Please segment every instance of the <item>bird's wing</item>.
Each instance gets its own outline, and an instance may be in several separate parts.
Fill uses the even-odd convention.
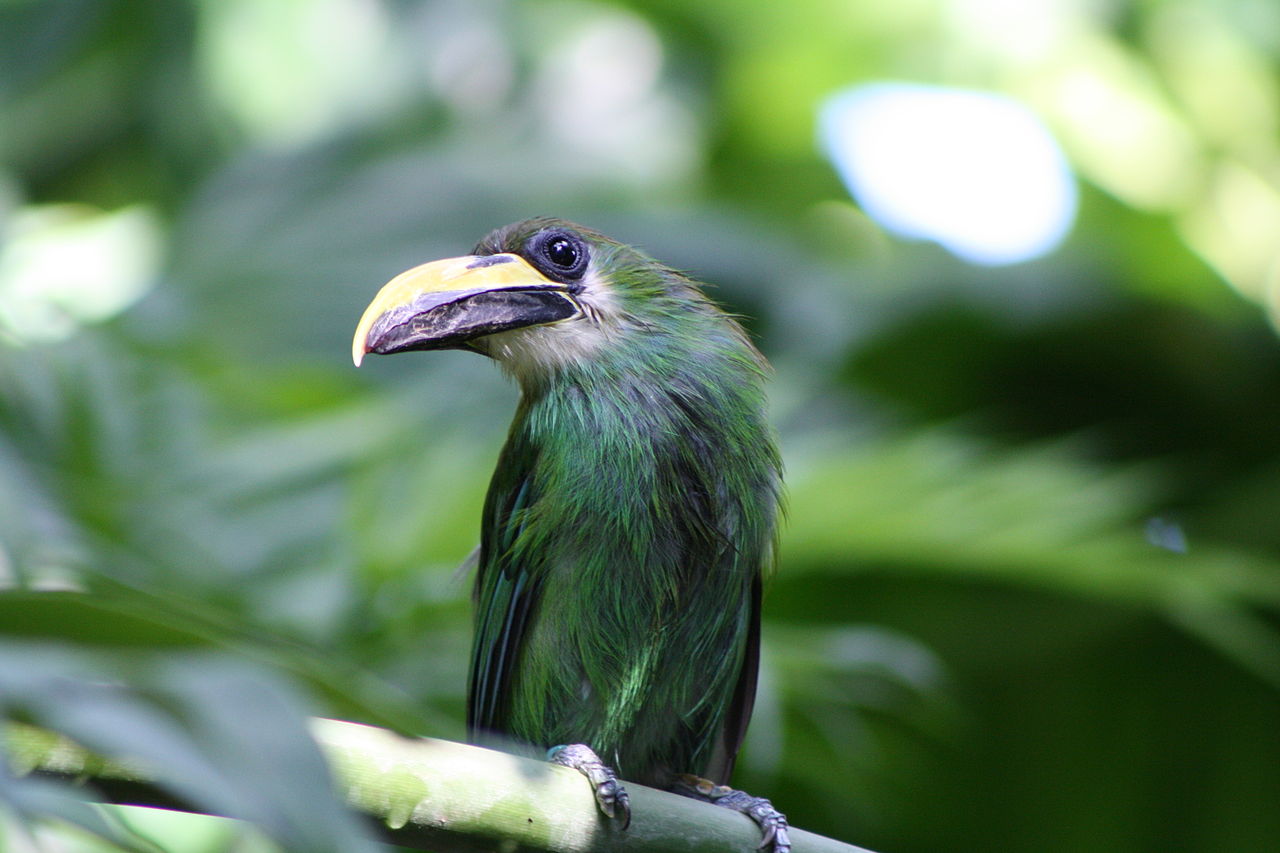
[[[746,629],[747,633],[743,657],[737,680],[707,767],[704,772],[706,777],[720,784],[728,784],[751,717],[756,693],[759,664],[762,585],[761,577],[757,573],[752,582],[750,607]]]
[[[540,576],[524,565],[514,565],[509,557],[512,543],[518,538],[527,507],[533,502],[531,478],[532,461],[509,447],[503,453],[486,501],[479,563],[475,588],[476,619],[468,698],[468,731],[472,740],[486,732],[505,731],[506,703],[525,632],[541,591]]]

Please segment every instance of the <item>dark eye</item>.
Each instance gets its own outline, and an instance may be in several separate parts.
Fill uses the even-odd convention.
[[[587,247],[585,243],[578,235],[559,230],[550,230],[537,235],[532,242],[530,255],[536,265],[551,278],[562,281],[567,281],[579,278],[584,274],[589,260]]]
[[[566,269],[572,269],[577,261],[579,253],[577,247],[568,239],[564,237],[555,237],[547,242],[544,251],[546,256],[554,265]]]

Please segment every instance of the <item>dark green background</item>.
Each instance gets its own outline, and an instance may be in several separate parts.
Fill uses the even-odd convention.
[[[84,222],[141,204],[161,241],[157,267],[142,296],[103,320],[80,320],[74,297],[45,307],[64,322],[32,326],[0,274],[0,578],[0,709],[123,753],[142,748],[207,801],[233,789],[278,845],[341,845],[351,827],[306,828],[315,799],[302,764],[256,762],[257,742],[285,743],[303,714],[326,714],[459,739],[468,637],[467,583],[454,574],[477,540],[480,501],[516,397],[491,364],[457,352],[349,364],[349,337],[363,307],[385,279],[413,263],[464,252],[489,228],[536,213],[579,219],[716,285],[714,295],[743,315],[778,372],[771,393],[787,460],[790,508],[778,575],[767,596],[762,694],[736,784],[772,798],[798,826],[882,851],[1266,851],[1280,849],[1280,355],[1264,306],[1280,285],[1247,263],[1279,229],[1280,13],[1248,0],[1045,4],[1051,45],[1019,52],[1023,30],[965,23],[983,3],[767,2],[141,2],[0,3],[0,230],[11,258],[23,217],[45,209]],[[854,206],[815,142],[816,107],[837,88],[880,78],[997,89],[1031,100],[1061,137],[1081,182],[1081,217],[1062,249],[1036,262],[989,270],[884,234]],[[1144,155],[1103,146],[1046,82],[1075,68],[1167,122],[1186,149],[1185,190],[1147,197],[1125,182]],[[175,851],[261,849],[263,837],[127,814],[113,830],[76,811],[100,833],[127,841],[134,830]],[[58,809],[12,780],[0,784],[12,825]],[[1204,243],[1195,218],[1249,225]],[[1253,207],[1222,187],[1249,174]],[[1216,113],[1200,82],[1242,105]],[[67,684],[86,690],[68,711]]]

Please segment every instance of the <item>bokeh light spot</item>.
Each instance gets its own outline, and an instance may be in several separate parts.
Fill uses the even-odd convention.
[[[391,107],[397,90],[396,69],[387,59],[391,24],[381,4],[364,0],[285,0],[265,4],[252,0],[206,0],[199,5],[202,19],[198,46],[201,70],[211,94],[239,127],[257,142],[285,146],[308,143]]]
[[[0,253],[0,329],[22,343],[64,340],[84,324],[102,321],[116,315],[137,300],[153,282],[158,270],[162,241],[155,213],[141,205],[107,213],[87,206],[66,204],[29,207],[17,211],[6,224],[7,241]]]
[[[1077,208],[1077,190],[1067,162],[1054,138],[1030,110],[1013,100],[997,94],[909,84],[885,83],[864,85],[833,95],[823,106],[820,118],[821,143],[850,191],[873,219],[902,236],[936,241],[955,254],[975,263],[994,265],[1026,261],[1049,252],[1061,242],[1072,226]]]

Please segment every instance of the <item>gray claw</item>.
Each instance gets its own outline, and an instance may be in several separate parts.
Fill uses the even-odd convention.
[[[601,812],[610,819],[622,818],[622,829],[627,829],[632,821],[628,794],[611,769],[601,761],[591,748],[584,744],[570,744],[555,747],[548,751],[548,758],[551,762],[575,769],[587,777],[593,786],[596,800]]]
[[[672,788],[674,792],[740,812],[748,816],[761,828],[762,839],[757,848],[762,850],[771,847],[773,853],[790,853],[791,845],[786,817],[774,808],[768,799],[755,797],[741,791],[717,784],[702,778],[686,774],[679,777]]]

